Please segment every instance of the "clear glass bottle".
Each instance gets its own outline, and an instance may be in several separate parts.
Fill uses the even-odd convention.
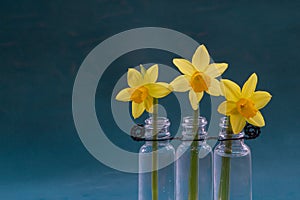
[[[170,143],[168,139],[163,141],[146,141],[144,145],[140,148],[139,155],[139,167],[138,200],[150,200],[154,199],[165,200],[174,200],[174,196],[175,192],[174,188],[175,186],[174,181],[175,171],[175,167],[174,163],[175,159],[175,151],[174,147]],[[168,119],[164,117],[157,117],[157,127],[158,133],[156,138],[161,139],[170,137],[169,127],[170,123]],[[145,121],[145,137],[150,139],[153,138],[153,118],[151,117]],[[157,197],[153,192],[153,179],[157,184]],[[157,169],[156,178],[153,178],[153,174],[152,169]],[[152,152],[155,148],[157,151]]]
[[[230,120],[226,117],[221,118],[220,126],[221,130],[219,135],[221,139],[230,139],[228,140],[222,141],[218,144],[214,150],[214,200],[252,200],[252,178],[251,159],[251,155],[250,148],[245,144],[243,139],[238,139],[244,137],[244,132],[237,134],[233,134],[229,121]]]
[[[177,149],[176,154],[176,200],[213,200],[213,174],[212,176],[213,167],[212,148],[206,142],[206,140],[202,141],[197,141],[196,149],[192,146],[192,141],[195,136],[194,131],[195,130],[194,125],[199,126],[195,129],[198,130],[198,136],[195,137],[204,139],[207,135],[206,128],[207,120],[203,117],[198,117],[198,122],[195,123],[193,117],[189,116],[183,118],[182,126],[183,130],[182,132],[183,140]],[[193,151],[198,155],[195,160],[193,160],[197,162],[194,167],[198,171],[194,173],[191,172],[192,168],[191,167],[192,156]],[[191,190],[191,182],[190,177],[195,175],[198,177],[193,181],[197,181],[195,190]],[[189,195],[191,191],[195,193],[195,195]]]

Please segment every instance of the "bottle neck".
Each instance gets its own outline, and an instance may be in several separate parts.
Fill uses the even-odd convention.
[[[195,137],[199,139],[205,139],[205,138],[207,134],[206,129],[207,121],[205,117],[203,117],[199,116],[196,121],[192,116],[188,116],[183,118],[182,127],[183,128],[182,132],[183,140],[191,140],[195,138]]]
[[[244,133],[242,130],[240,133],[236,134],[233,133],[229,120],[230,119],[226,117],[222,117],[224,118],[221,118],[220,127],[221,128],[220,131],[219,135],[221,140],[223,139],[223,141],[221,141],[221,143],[233,145],[233,144],[237,145],[239,144],[243,144],[244,142],[244,138],[243,140],[244,134]]]
[[[170,137],[171,135],[169,131],[170,122],[168,118],[162,117],[157,117],[157,121],[155,123],[152,117],[149,117],[149,118],[145,120],[145,138],[148,139],[153,139],[154,137],[157,139],[162,139]]]
[[[231,144],[236,143],[234,144],[243,143],[244,141],[243,136],[244,138],[244,132],[241,132],[237,134],[231,134],[231,133],[229,134],[225,132],[221,132],[219,135],[221,140],[224,140],[220,142],[224,143],[228,143],[230,142]]]

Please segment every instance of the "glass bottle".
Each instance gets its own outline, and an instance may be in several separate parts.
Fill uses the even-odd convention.
[[[233,134],[229,121],[228,117],[221,118],[220,126],[221,130],[219,135],[221,139],[225,139],[224,141],[220,141],[218,145],[214,148],[214,199],[219,200],[252,200],[252,178],[251,159],[251,155],[250,148],[245,144],[243,139],[238,138],[243,138],[244,134],[243,131],[238,134]]]
[[[182,135],[182,142],[177,149],[176,154],[176,200],[213,200],[213,177],[212,173],[213,169],[212,160],[213,162],[212,153],[212,148],[207,144],[205,139],[207,135],[206,128],[207,120],[203,117],[198,117],[198,122],[194,123],[193,117],[189,116],[183,118],[182,127],[183,128]],[[196,151],[198,155],[198,159],[196,159],[197,173],[196,171],[197,178],[194,180],[197,181],[195,190],[191,190],[190,177],[196,174],[192,175],[191,170],[192,151]],[[203,141],[197,141],[197,148],[192,147],[192,141],[195,136],[194,132],[195,128],[193,127],[198,124],[197,138],[204,139]],[[198,193],[192,197],[189,193],[191,191]]]
[[[138,200],[150,200],[154,199],[165,200],[174,200],[174,185],[175,167],[174,163],[175,159],[175,151],[174,147],[170,144],[169,140],[164,140],[160,141],[146,141],[144,145],[140,148],[139,155],[139,167]],[[167,138],[171,136],[169,130],[170,123],[168,119],[164,117],[157,117],[157,132],[156,139],[162,139]],[[145,139],[153,139],[153,118],[151,117],[145,120]],[[153,192],[153,181],[157,183],[157,197]],[[157,173],[156,178],[153,178],[153,169],[157,169]],[[157,151],[152,151],[157,148]]]

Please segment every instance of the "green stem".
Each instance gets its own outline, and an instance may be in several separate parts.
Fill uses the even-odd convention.
[[[219,188],[219,193],[218,200],[229,200],[230,198],[230,157],[228,157],[224,156],[223,158],[222,156],[222,163]],[[225,147],[225,153],[230,154],[232,151],[232,141],[230,140],[226,141],[224,141]],[[228,120],[226,132],[227,135],[233,134],[232,128],[230,123],[230,119],[228,116]]]
[[[198,141],[193,141],[191,145],[191,153],[190,162],[189,187],[188,200],[197,200],[198,198]],[[198,136],[198,121],[199,111],[198,109],[194,111],[193,126],[193,130],[194,138],[196,139]]]
[[[157,138],[157,126],[158,108],[158,99],[154,98],[153,101],[153,133],[152,131],[153,137],[153,143],[152,162],[152,200],[158,200],[158,170],[157,172],[158,166],[157,154],[158,146],[157,141],[155,141]]]

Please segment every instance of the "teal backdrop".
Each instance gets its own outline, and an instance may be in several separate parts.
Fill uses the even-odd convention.
[[[13,200],[95,200],[137,200],[137,174],[122,173],[103,165],[90,154],[83,145],[75,128],[72,115],[72,89],[77,72],[84,59],[92,49],[110,36],[126,30],[141,27],[164,27],[184,33],[200,43],[205,43],[215,61],[229,62],[230,68],[223,74],[241,84],[255,71],[259,76],[258,89],[270,91],[273,97],[268,106],[262,110],[266,120],[266,126],[262,130],[262,135],[257,139],[246,143],[251,147],[253,162],[253,200],[291,200],[300,199],[299,189],[300,185],[299,116],[300,109],[299,80],[300,66],[299,68],[300,1],[260,1],[256,0],[228,1],[215,0],[211,1],[166,1],[104,0],[76,1],[1,0],[0,5],[0,121],[0,199]],[[113,84],[127,69],[140,63],[155,62],[172,65],[172,59],[175,55],[162,51],[150,49],[145,49],[125,54],[111,64],[100,83],[96,97],[96,113],[106,116],[103,125],[109,131],[108,136],[114,143],[127,150],[137,152],[142,143],[134,142],[113,123],[110,108],[110,97]],[[170,103],[166,101],[162,103],[169,107],[171,117],[176,118],[176,113],[172,112],[172,105],[177,105],[176,101]],[[203,108],[204,115],[210,116],[209,109]],[[179,127],[177,118],[174,124],[174,129]]]

